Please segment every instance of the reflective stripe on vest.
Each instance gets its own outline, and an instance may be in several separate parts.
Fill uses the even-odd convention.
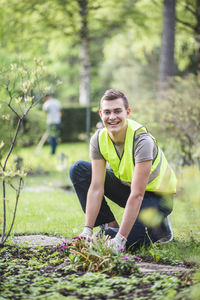
[[[134,146],[135,134],[139,132],[147,132],[146,128],[141,125],[135,121],[127,119],[128,124],[124,146],[124,150],[121,159],[119,156],[112,141],[109,136],[106,128],[104,128],[100,131],[98,140],[100,152],[104,158],[109,164],[113,171],[116,177],[123,181],[127,182],[131,182],[133,177],[134,171]],[[156,140],[152,137],[157,146],[157,155],[152,165],[148,183],[146,187],[146,191],[151,191],[163,193],[176,193],[176,177],[173,171],[170,167],[163,152],[157,144]]]

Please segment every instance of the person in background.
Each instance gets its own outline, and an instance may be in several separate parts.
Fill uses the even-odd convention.
[[[172,210],[173,202],[173,196],[176,191],[176,178],[174,173],[167,161],[155,138],[150,134],[144,126],[129,118],[131,110],[126,96],[120,91],[111,89],[106,91],[101,99],[99,114],[105,127],[97,130],[92,137],[90,143],[90,150],[91,162],[81,161],[75,162],[70,169],[70,177],[83,210],[85,213],[85,227],[79,237],[91,239],[93,234],[93,228],[96,226],[101,226],[101,230],[95,235],[100,236],[104,233],[108,238],[106,243],[110,247],[112,247],[114,254],[125,247],[130,248],[134,248],[144,244],[148,245],[150,241],[164,243],[171,241],[173,237],[172,229],[168,217]],[[120,227],[108,204],[105,197],[106,197],[124,209],[122,220]]]
[[[61,106],[60,102],[56,99],[54,99],[52,94],[48,93],[50,94],[46,94],[43,98],[44,102],[42,109],[43,107],[43,111],[45,111],[47,115],[47,121],[46,119],[47,124],[47,128],[49,137],[49,142],[51,149],[51,155],[55,154],[57,145],[57,139],[59,135],[60,126],[61,122]]]

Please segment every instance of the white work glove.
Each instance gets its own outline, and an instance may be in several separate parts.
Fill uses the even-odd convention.
[[[83,238],[89,241],[89,243],[92,238],[93,230],[91,227],[85,226],[82,233],[78,236],[81,238]]]
[[[122,235],[118,232],[114,238],[107,241],[107,246],[110,247],[111,247],[112,251],[114,254],[118,254],[119,251],[123,251],[125,247],[125,245],[127,241],[127,239]]]

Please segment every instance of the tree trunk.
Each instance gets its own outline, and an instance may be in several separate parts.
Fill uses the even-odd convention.
[[[89,105],[90,103],[90,67],[89,46],[88,25],[87,16],[88,18],[88,0],[78,0],[79,3],[81,20],[80,41],[81,39],[80,58],[80,78],[79,97],[79,101],[80,105]]]
[[[79,96],[79,101],[80,105],[88,105],[90,102],[90,60],[88,52],[88,42],[86,38],[82,38],[81,44],[80,55],[80,64],[81,62],[80,69],[80,77]]]
[[[169,87],[172,81],[174,74],[174,56],[175,38],[175,34],[176,14],[175,10],[176,4],[176,0],[163,0],[163,24],[162,41],[160,57],[159,76],[159,84],[158,88],[159,96],[163,97],[162,96],[162,93]]]
[[[197,67],[197,74],[200,75],[200,0],[196,0],[196,15],[197,23],[195,29],[195,33],[196,47],[196,51]]]

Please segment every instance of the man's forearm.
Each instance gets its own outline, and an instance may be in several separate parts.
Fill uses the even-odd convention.
[[[104,193],[103,190],[99,190],[92,187],[90,187],[88,191],[86,207],[85,226],[89,226],[89,227],[93,228],[97,217],[100,209]]]
[[[136,220],[139,213],[139,212],[143,197],[141,196],[133,196],[131,194],[127,202],[124,212],[120,228],[119,230],[120,234],[127,238]]]
[[[150,161],[146,161],[139,163],[138,162],[135,166],[134,174],[131,185],[131,192],[127,202],[123,216],[121,225],[119,230],[120,234],[127,238],[138,216],[143,199],[145,191],[148,181],[151,169],[152,163],[151,159]]]

